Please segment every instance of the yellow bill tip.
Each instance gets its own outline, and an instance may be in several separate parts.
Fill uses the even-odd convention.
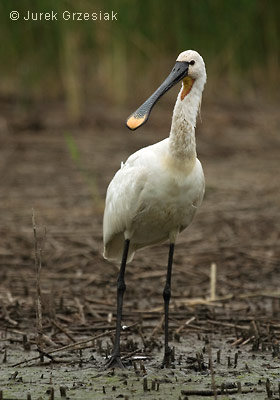
[[[128,128],[132,130],[136,130],[139,127],[144,123],[146,119],[146,115],[143,116],[138,118],[133,115],[127,119],[127,120],[126,124]]]

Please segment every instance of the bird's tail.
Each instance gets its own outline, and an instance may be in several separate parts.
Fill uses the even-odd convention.
[[[124,237],[123,232],[119,234],[114,236],[112,240],[105,244],[104,248],[103,257],[108,260],[114,262],[121,263],[124,245]],[[132,243],[130,243],[127,259],[127,263],[131,262],[137,249],[137,246]]]

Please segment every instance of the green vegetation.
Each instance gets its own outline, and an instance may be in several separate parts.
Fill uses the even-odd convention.
[[[127,0],[97,0],[93,2],[89,0],[29,0],[21,1],[12,0],[0,2],[1,60],[1,80],[0,89],[3,94],[14,93],[22,97],[53,98],[63,95],[73,118],[79,116],[81,107],[89,99],[102,97],[116,104],[122,104],[130,100],[136,92],[140,96],[149,81],[155,86],[163,78],[179,52],[189,48],[197,49],[204,57],[212,81],[227,82],[237,95],[243,88],[265,87],[271,90],[279,84],[280,34],[280,2],[276,0],[157,0],[149,1]],[[61,14],[66,10],[73,12],[116,12],[118,21],[64,21]],[[23,16],[27,14],[27,9],[31,12],[58,12],[58,21],[24,21]],[[11,10],[16,10],[21,14],[18,21],[11,21],[9,15]]]

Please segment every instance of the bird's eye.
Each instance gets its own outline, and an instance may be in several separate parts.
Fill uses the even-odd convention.
[[[190,65],[194,65],[195,63],[194,59],[193,61],[192,59],[189,63]]]

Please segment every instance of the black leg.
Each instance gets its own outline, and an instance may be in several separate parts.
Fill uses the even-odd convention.
[[[127,239],[124,244],[122,259],[120,270],[117,282],[117,314],[116,329],[115,340],[112,354],[110,358],[105,367],[106,368],[112,368],[117,367],[124,368],[124,367],[120,358],[120,340],[121,326],[122,314],[123,298],[126,287],[125,282],[125,270],[130,241],[131,240]]]
[[[171,349],[169,348],[168,341],[168,324],[169,308],[169,304],[171,296],[171,280],[172,268],[174,249],[174,243],[171,243],[169,249],[168,265],[167,268],[166,282],[163,293],[164,303],[165,321],[164,330],[165,340],[164,357],[162,365],[162,367],[166,366],[167,367],[171,366],[170,365]]]

